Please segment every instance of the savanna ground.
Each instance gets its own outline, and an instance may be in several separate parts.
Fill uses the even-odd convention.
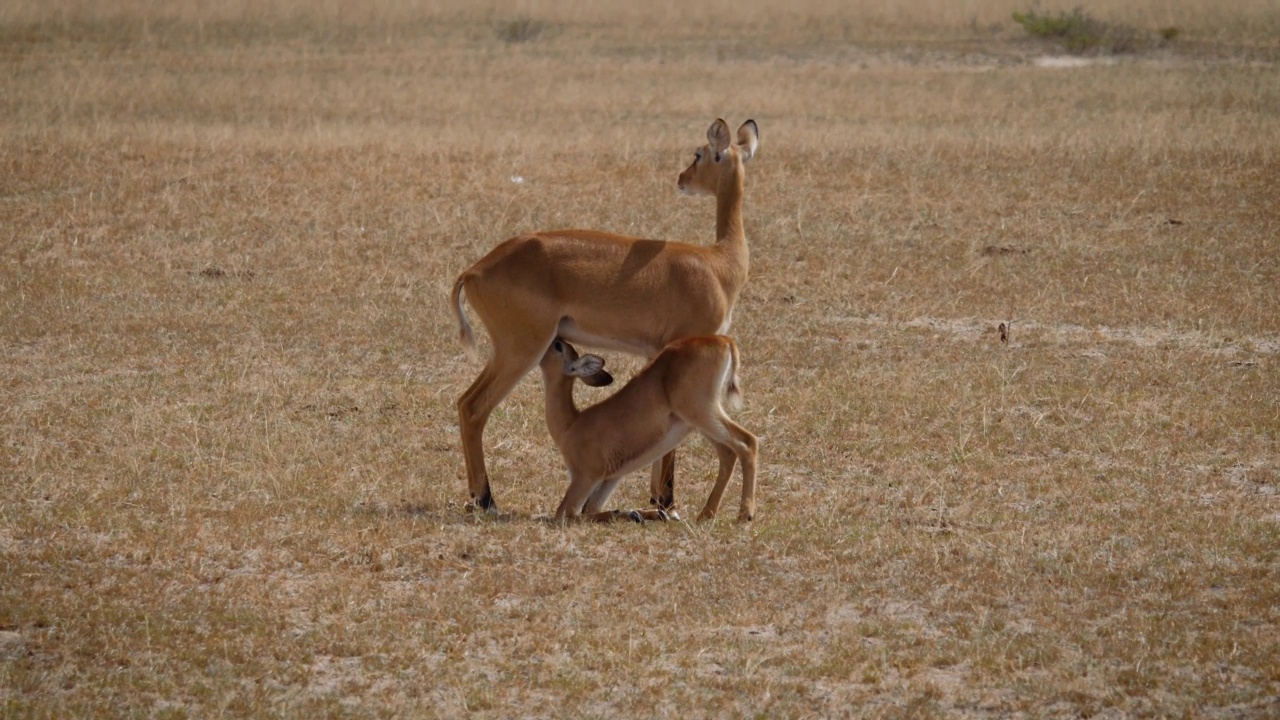
[[[606,3],[84,2],[18,0],[0,7],[0,712],[3,716],[626,716],[1273,717],[1280,713],[1280,13],[1276,1],[1097,1],[1089,15],[1149,32],[1179,30],[1125,55],[1046,63],[1060,51],[1010,21],[1018,2],[786,3]],[[486,439],[500,517],[469,514],[454,403],[481,363],[460,348],[445,297],[454,275],[501,239],[524,230],[571,226],[710,242],[713,203],[675,195],[674,181],[715,117],[758,120],[763,145],[748,168],[746,218],[753,268],[735,315],[746,407],[735,416],[762,437],[758,518],[736,525],[737,477],[718,522],[562,527],[546,522],[567,483],[543,424],[539,382],[531,375],[495,415]],[[699,440],[682,451],[677,490],[685,516],[696,514],[714,474],[714,454]],[[614,496],[618,507],[645,506],[648,479],[637,475]],[[640,364],[611,354],[624,379]]]

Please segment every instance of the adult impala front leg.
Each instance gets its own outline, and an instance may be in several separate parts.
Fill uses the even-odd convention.
[[[494,337],[494,354],[476,379],[458,400],[459,426],[471,501],[475,507],[489,514],[497,514],[497,505],[493,498],[483,450],[483,435],[488,420],[494,408],[503,400],[538,361],[542,351],[554,331],[550,328],[542,333],[530,332],[523,332]],[[547,336],[546,340],[535,340],[540,334]]]

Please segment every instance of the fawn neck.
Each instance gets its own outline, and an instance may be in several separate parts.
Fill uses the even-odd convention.
[[[575,378],[562,374],[557,367],[555,371],[542,370],[545,389],[545,411],[548,428],[557,444],[579,414],[573,399],[573,389]]]

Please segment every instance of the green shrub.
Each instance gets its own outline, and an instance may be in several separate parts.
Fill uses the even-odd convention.
[[[1059,42],[1067,52],[1077,54],[1100,53],[1118,54],[1136,52],[1146,44],[1147,38],[1145,32],[1124,24],[1112,24],[1089,15],[1079,6],[1070,11],[1060,11],[1056,13],[1043,13],[1033,9],[1012,14],[1013,20],[1023,27],[1031,35]]]

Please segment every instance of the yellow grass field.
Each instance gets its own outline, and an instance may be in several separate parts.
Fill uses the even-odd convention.
[[[1076,5],[997,0],[620,2],[271,0],[256,2],[14,0],[0,9],[0,717],[629,717],[1266,718],[1280,716],[1280,1],[1096,0],[1082,12],[1141,41],[1074,55],[1014,22],[1013,12],[1059,13]],[[469,513],[455,402],[484,362],[461,348],[446,296],[456,275],[501,240],[527,230],[577,227],[710,244],[714,202],[677,195],[674,183],[715,118],[758,121],[762,145],[747,169],[745,214],[752,273],[733,314],[745,406],[733,416],[761,438],[757,518],[736,524],[737,474],[718,521],[562,526],[548,521],[568,482],[547,430],[536,372],[497,409],[485,438],[499,516]],[[699,439],[681,449],[676,494],[684,517],[696,515],[715,475],[715,453]],[[647,506],[648,474],[626,480],[612,502],[621,509]],[[608,363],[624,381],[642,362],[610,352]],[[609,392],[578,388],[584,405]]]

